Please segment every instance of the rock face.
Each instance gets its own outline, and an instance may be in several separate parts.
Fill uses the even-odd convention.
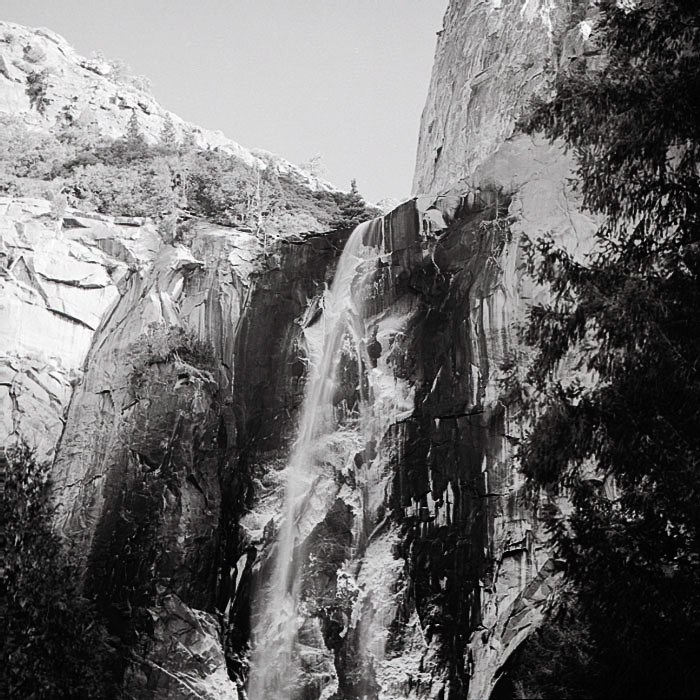
[[[84,376],[72,399],[54,468],[58,528],[85,553],[86,586],[97,595],[122,639],[138,638],[147,645],[137,666],[125,670],[130,684],[143,682],[161,697],[188,697],[187,683],[161,684],[169,673],[153,674],[168,654],[171,602],[176,598],[187,619],[215,612],[223,616],[235,597],[240,579],[235,566],[250,543],[240,535],[237,523],[250,492],[251,475],[240,453],[254,431],[274,432],[274,426],[257,422],[261,413],[295,405],[299,389],[297,376],[278,373],[278,383],[270,385],[276,366],[288,367],[296,361],[291,324],[303,311],[307,299],[326,278],[326,269],[336,256],[347,233],[278,242],[266,251],[254,235],[201,224],[190,227],[186,244],[162,246],[148,268],[124,281],[121,296],[96,332]],[[144,608],[160,621],[144,642]],[[286,329],[284,339],[270,332],[270,327]],[[178,667],[173,659],[168,667],[174,674]],[[203,636],[211,638],[210,624]]]
[[[339,427],[323,446],[328,455],[326,475],[310,490],[296,549],[303,603],[299,697],[398,699],[488,698],[507,658],[538,622],[543,604],[556,586],[558,568],[522,488],[513,455],[524,421],[507,385],[526,359],[515,333],[529,303],[547,293],[528,279],[521,240],[549,233],[577,254],[587,251],[596,222],[585,216],[571,187],[572,163],[559,147],[516,133],[514,122],[532,93],[547,88],[546,62],[556,67],[591,53],[581,8],[552,0],[452,0],[447,11],[421,130],[413,198],[366,227],[363,243],[376,252],[351,287],[363,310],[354,341],[342,344],[332,408]],[[284,481],[311,365],[318,360],[326,294],[349,231],[261,239],[250,233],[193,221],[176,244],[163,242],[151,223],[69,211],[60,219],[43,200],[0,200],[0,305],[2,441],[24,438],[54,465],[58,527],[83,554],[85,578],[131,655],[122,672],[132,698],[235,698],[246,683],[255,593],[269,581],[283,509]],[[159,134],[165,114],[141,89],[112,81],[109,64],[81,59],[51,32],[12,27],[18,42],[4,42],[0,67],[0,106],[43,129],[76,91],[78,110],[105,103],[104,130],[120,136],[132,110],[139,110],[147,135]],[[49,69],[49,103],[44,116],[29,108],[25,79],[36,64]],[[200,131],[197,138],[255,162],[256,155]]]
[[[445,342],[446,362],[437,360],[439,380],[433,390],[452,414],[461,413],[460,385],[475,392],[458,424],[448,424],[452,435],[435,426],[442,456],[428,465],[431,501],[447,501],[440,493],[447,483],[452,501],[462,510],[465,528],[448,523],[448,530],[466,550],[455,558],[467,569],[459,574],[461,590],[445,596],[446,604],[438,606],[438,617],[459,621],[458,645],[450,639],[450,648],[465,664],[457,677],[457,697],[488,698],[505,660],[540,620],[542,605],[557,583],[557,563],[550,558],[534,510],[520,492],[513,450],[523,426],[517,403],[508,403],[507,375],[528,362],[514,332],[530,303],[548,292],[534,286],[525,273],[520,242],[548,235],[579,257],[589,251],[597,222],[581,211],[580,201],[571,189],[572,161],[560,148],[517,133],[516,122],[532,96],[546,91],[556,70],[566,70],[572,62],[597,60],[588,2],[566,3],[555,0],[457,0],[450,2],[438,42],[430,89],[422,117],[414,182],[419,202],[437,199],[438,208],[450,208],[456,197],[463,204],[490,192],[508,204],[502,221],[507,239],[488,254],[489,238],[477,227],[478,248],[465,249],[451,226],[436,246],[449,252],[439,269],[450,272],[449,303],[441,305],[452,346]],[[441,568],[428,543],[442,551],[457,551],[454,544],[446,546],[445,533],[417,538],[423,569]],[[457,498],[453,475],[471,480],[471,505],[464,516],[464,488]],[[471,335],[472,349],[462,349],[458,338]],[[449,375],[453,385],[437,392]],[[453,601],[471,610],[455,610]],[[462,377],[471,370],[471,381]]]
[[[321,236],[294,233],[319,227],[314,215],[287,215],[290,232],[264,237],[195,221],[181,229],[179,245],[166,244],[156,226],[147,220],[96,215],[72,209],[59,213],[46,199],[0,198],[0,448],[21,440],[34,447],[41,461],[53,462],[57,527],[83,556],[85,588],[96,595],[115,632],[134,658],[123,669],[127,691],[135,697],[236,697],[234,663],[224,661],[221,618],[229,612],[241,578],[235,567],[249,545],[236,526],[250,493],[251,474],[242,462],[240,445],[265,427],[258,420],[268,405],[285,412],[300,401],[301,384],[294,323],[332,275],[332,266],[349,232],[340,231]],[[25,122],[32,130],[48,131],[74,119],[94,118],[101,135],[122,137],[131,114],[137,113],[142,134],[155,143],[168,116],[179,138],[190,137],[198,147],[222,150],[257,168],[272,168],[311,191],[334,189],[274,154],[248,151],[219,133],[201,130],[164,111],[140,84],[106,61],[82,59],[55,33],[0,22],[0,115]],[[29,89],[38,74],[46,86],[42,111],[37,109]],[[295,370],[270,386],[277,362]],[[271,348],[272,328],[284,328],[287,335]]]
[[[542,90],[553,75],[552,68],[585,58],[595,52],[590,35],[590,23],[586,20],[589,3],[585,0],[570,2],[559,0],[450,0],[439,36],[429,91],[422,115],[413,185],[414,194],[422,194],[450,189],[459,181],[470,176],[514,134],[516,121],[526,108],[530,98]]]
[[[520,237],[534,237],[553,229],[565,244],[585,246],[596,223],[578,212],[576,196],[566,184],[572,169],[558,147],[520,136],[506,143],[472,175],[482,185],[408,202],[372,225],[365,239],[379,257],[365,293],[361,360],[343,348],[336,395],[336,415],[341,415],[327,460],[332,474],[315,482],[313,499],[297,516],[301,525],[296,550],[303,594],[309,591],[301,632],[300,692],[306,697],[389,698],[488,697],[505,660],[539,621],[543,605],[556,586],[558,566],[549,553],[535,513],[522,490],[512,455],[522,427],[519,404],[506,390],[523,357],[514,332],[530,301],[543,292],[526,275]],[[254,440],[244,448],[245,461],[260,476],[254,508],[240,522],[259,555],[251,570],[253,589],[269,580],[282,507],[280,501],[281,475],[288,461],[289,449]],[[301,319],[307,344],[313,342],[316,317],[310,312]]]
[[[188,608],[174,595],[165,596],[161,607],[148,609],[149,621],[152,625],[152,636],[137,646],[134,652],[135,660],[127,672],[124,685],[126,696],[138,700],[169,700],[174,697],[190,700],[238,700],[238,691],[227,674],[225,659],[218,640],[219,626],[211,615]]]
[[[544,64],[560,67],[595,54],[586,29],[586,2],[577,7],[551,2],[452,2],[447,12],[421,131],[415,185],[418,198],[395,210],[372,227],[372,244],[381,255],[363,323],[367,354],[360,364],[350,355],[341,362],[337,410],[352,405],[357,387],[369,387],[375,432],[372,438],[341,421],[337,436],[341,451],[359,442],[356,456],[314,502],[311,525],[302,530],[295,554],[305,577],[301,583],[322,605],[307,604],[300,633],[300,697],[483,698],[490,696],[505,661],[540,621],[544,604],[556,590],[560,564],[551,556],[535,510],[524,494],[514,455],[524,421],[517,399],[508,393],[509,380],[528,362],[516,332],[531,302],[548,294],[528,278],[521,240],[549,235],[578,256],[589,251],[597,222],[584,213],[572,187],[573,163],[560,147],[516,132],[515,122],[532,94],[546,90],[551,76]],[[247,462],[263,476],[253,510],[241,521],[259,555],[251,571],[253,588],[269,579],[280,510],[280,475],[287,462],[288,450],[269,451],[249,444]],[[308,342],[313,341],[313,313],[306,316]]]
[[[153,227],[138,221],[70,212],[60,221],[51,216],[49,201],[13,198],[0,198],[0,331],[2,380],[0,388],[3,421],[0,444],[6,445],[20,438],[34,447],[42,460],[50,460],[63,427],[63,417],[96,328],[106,312],[119,296],[121,287],[132,273],[149,262],[161,242]]]

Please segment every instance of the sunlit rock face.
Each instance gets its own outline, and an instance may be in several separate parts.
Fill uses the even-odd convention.
[[[103,316],[119,297],[121,289],[131,274],[150,263],[160,242],[154,227],[139,220],[90,215],[70,210],[61,220],[52,215],[50,203],[45,199],[0,198],[0,365],[2,376],[0,380],[0,446],[8,446],[22,440],[34,448],[41,461],[50,462],[62,430],[64,415],[74,386],[80,379],[82,367],[95,331],[100,324]]]
[[[124,669],[132,697],[235,698],[235,687],[227,675],[218,622],[195,607],[213,609],[219,541],[217,537],[222,496],[218,470],[229,454],[227,429],[235,436],[230,397],[226,398],[227,374],[215,360],[200,368],[177,357],[151,365],[138,339],[154,324],[164,328],[186,325],[195,333],[210,331],[213,358],[221,357],[232,344],[224,329],[233,328],[244,285],[234,284],[247,276],[259,247],[251,235],[201,225],[184,246],[165,246],[154,225],[142,220],[101,216],[72,210],[57,218],[46,200],[7,198],[0,200],[1,259],[0,294],[0,333],[2,341],[0,396],[3,417],[0,448],[22,441],[34,448],[41,462],[51,462],[62,437],[52,476],[57,510],[57,526],[84,559],[86,587],[97,593],[116,630],[127,639],[139,638],[138,664]],[[212,301],[213,280],[220,274],[229,285]]]
[[[516,121],[522,114],[530,98],[546,89],[554,74],[553,70],[574,60],[585,61],[595,54],[590,22],[586,21],[589,2],[585,0],[450,0],[438,40],[429,91],[421,120],[413,185],[415,195],[451,189],[460,179],[468,178],[514,134]]]

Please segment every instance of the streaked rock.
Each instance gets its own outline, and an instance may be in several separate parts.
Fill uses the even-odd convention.
[[[149,608],[147,612],[151,619],[151,633],[142,638],[133,653],[134,658],[125,674],[125,691],[127,696],[136,700],[238,700],[239,696],[236,686],[227,675],[225,658],[221,644],[219,627],[213,615],[186,606],[176,595],[168,595],[160,606]]]

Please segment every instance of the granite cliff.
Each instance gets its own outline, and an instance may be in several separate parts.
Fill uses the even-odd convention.
[[[550,232],[571,249],[584,250],[596,223],[583,214],[571,185],[572,161],[559,147],[518,133],[514,126],[530,95],[547,89],[553,70],[595,54],[580,4],[550,0],[452,0],[447,8],[420,132],[413,198],[364,228],[362,245],[374,252],[349,287],[362,300],[357,339],[341,344],[332,406],[338,429],[329,435],[324,473],[302,513],[294,554],[303,598],[295,695],[301,698],[488,698],[508,657],[536,625],[556,584],[558,564],[549,553],[533,507],[523,495],[513,454],[523,423],[518,401],[507,392],[509,379],[526,362],[515,331],[530,301],[545,293],[527,277],[522,241]],[[350,229],[291,231],[271,238],[194,219],[170,241],[149,220],[92,214],[69,208],[58,216],[46,200],[8,197],[0,200],[3,372],[1,385],[3,443],[22,437],[45,459],[53,461],[58,530],[81,547],[86,589],[96,595],[130,655],[122,670],[129,698],[245,698],[251,636],[261,616],[251,609],[256,593],[269,579],[282,519],[283,485],[312,363],[317,362],[328,288]],[[108,67],[78,57],[53,33],[9,27],[20,39],[0,68],[1,109],[46,130],[80,81],[81,109],[104,105],[105,129],[122,134],[131,109],[143,110],[147,136],[159,134],[165,112],[137,88],[111,84]],[[47,112],[37,115],[27,100],[22,42],[40,47],[52,67]],[[257,156],[221,137],[194,130],[198,137],[255,164]],[[309,189],[328,187],[299,171]]]
[[[281,157],[260,149],[245,148],[219,131],[208,130],[187,122],[162,107],[151,93],[147,77],[132,75],[129,67],[117,60],[109,60],[102,56],[84,57],[78,54],[64,38],[47,28],[29,28],[0,20],[0,114],[15,115],[36,131],[54,130],[64,122],[73,122],[82,118],[95,120],[102,135],[117,138],[123,135],[132,114],[136,113],[144,136],[149,143],[157,143],[166,119],[172,120],[175,138],[189,138],[200,149],[215,149],[234,156],[251,166],[264,169],[270,164],[281,172],[288,173],[313,189],[333,190],[330,184],[312,175]],[[37,83],[41,88],[32,89]]]

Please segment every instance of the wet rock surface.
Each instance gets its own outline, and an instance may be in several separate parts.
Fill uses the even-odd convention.
[[[365,440],[350,466],[336,472],[335,495],[354,515],[344,526],[334,515],[338,502],[313,516],[319,526],[304,537],[301,548],[316,552],[318,528],[330,519],[335,525],[323,542],[321,560],[329,564],[337,551],[347,552],[333,582],[327,567],[316,567],[308,584],[327,605],[306,608],[309,630],[318,625],[325,634],[306,634],[304,643],[315,662],[306,668],[303,697],[380,697],[384,698],[487,697],[506,658],[538,623],[544,603],[556,588],[558,566],[549,553],[533,505],[523,492],[513,455],[523,426],[520,405],[507,394],[508,381],[526,360],[515,333],[533,299],[547,293],[528,278],[521,240],[551,231],[577,255],[586,251],[596,222],[578,212],[579,203],[567,183],[572,165],[557,147],[525,136],[507,142],[473,174],[472,186],[464,181],[444,195],[407,203],[368,229],[365,242],[379,252],[365,300],[365,357],[359,369],[352,353],[340,365],[338,406],[355,405],[354,392],[363,387],[372,394],[372,438],[341,421],[343,440]],[[282,476],[289,455],[282,446],[268,462],[264,451],[250,451],[249,464],[265,480],[242,523],[258,553],[258,563],[250,570],[254,588],[269,578],[269,563],[282,509]],[[353,534],[350,549],[343,538],[348,526]],[[329,678],[329,651],[336,669]],[[315,313],[303,317],[314,327]]]
[[[322,634],[305,634],[304,646],[316,661],[302,668],[303,697],[436,697],[447,691],[459,697],[488,695],[498,667],[538,618],[555,574],[532,508],[520,490],[512,455],[520,430],[518,407],[508,405],[502,390],[518,350],[514,330],[535,290],[525,275],[518,228],[546,226],[547,210],[536,209],[527,188],[541,195],[555,167],[568,169],[558,150],[540,144],[540,166],[527,169],[513,155],[506,182],[494,180],[498,171],[489,165],[490,180],[481,190],[456,191],[420,210],[410,201],[368,229],[365,242],[380,252],[364,302],[366,355],[358,374],[352,352],[339,366],[337,405],[356,406],[353,392],[365,385],[372,396],[372,440],[353,424],[341,423],[344,440],[366,440],[349,467],[336,473],[331,509],[313,516],[318,525],[302,538],[296,558],[313,551],[314,566],[303,568],[315,603],[305,608],[308,630],[319,624]],[[242,520],[260,561],[251,571],[254,589],[268,579],[281,506],[282,474],[289,455],[282,444],[269,460],[261,437],[247,456],[248,465],[268,483],[256,491],[252,509]],[[329,651],[336,667],[329,678]]]

